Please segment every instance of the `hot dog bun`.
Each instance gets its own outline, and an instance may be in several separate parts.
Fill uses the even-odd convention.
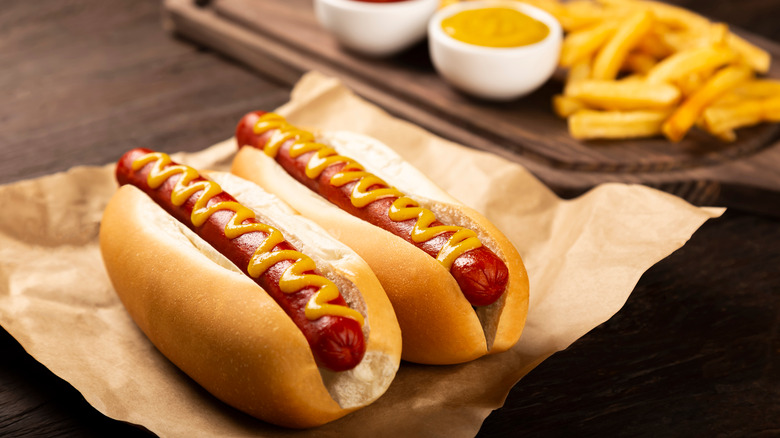
[[[282,199],[303,215],[316,222],[363,257],[376,274],[392,302],[403,333],[403,360],[429,364],[448,364],[465,362],[487,354],[505,351],[517,342],[524,326],[528,307],[528,278],[521,257],[508,239],[482,215],[457,201],[384,144],[372,138],[349,132],[319,134],[317,141],[332,147],[340,154],[354,159],[390,185],[396,187],[432,211],[444,222],[469,228],[475,231],[483,244],[499,256],[509,269],[509,279],[505,292],[499,300],[490,305],[473,308],[464,297],[452,275],[435,259],[399,237],[343,211],[293,178],[274,160],[258,149],[243,146],[233,162],[232,172],[259,185]]]
[[[287,238],[313,259],[324,274],[338,285],[348,303],[360,309],[365,318],[364,332],[368,334],[365,357],[355,369],[339,373],[318,368],[308,344],[301,332],[266,292],[210,245],[167,213],[137,188],[127,185],[120,188],[106,207],[100,229],[100,245],[106,269],[119,297],[138,326],[164,355],[217,398],[260,419],[283,426],[300,428],[320,425],[339,418],[376,400],[389,386],[399,366],[401,344],[399,328],[391,307],[378,281],[369,268],[357,255],[309,221],[294,214],[288,207],[250,183],[228,174],[209,174],[228,192],[246,206],[256,211],[258,219],[281,230]]]

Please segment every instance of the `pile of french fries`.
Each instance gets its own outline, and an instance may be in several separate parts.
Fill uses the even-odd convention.
[[[724,141],[735,141],[736,129],[764,122],[780,122],[780,80],[756,78],[769,72],[771,57],[767,52],[733,33],[722,23],[716,23],[683,8],[650,0],[520,0],[545,10],[557,18],[566,32],[561,52],[560,65],[567,73],[563,93],[553,97],[553,108],[559,116],[568,119],[569,134],[578,139],[614,139],[663,136],[674,142],[680,141],[695,126]]]

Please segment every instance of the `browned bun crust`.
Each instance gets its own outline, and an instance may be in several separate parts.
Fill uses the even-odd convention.
[[[123,185],[111,199],[104,213],[100,233],[100,246],[107,272],[121,300],[138,326],[164,355],[206,389],[221,400],[260,419],[283,426],[300,428],[320,425],[341,417],[372,402],[386,390],[396,373],[400,360],[400,332],[391,307],[378,282],[365,263],[340,244],[333,254],[346,255],[324,270],[327,277],[338,275],[337,284],[352,284],[362,292],[363,310],[369,332],[364,360],[353,370],[338,373],[318,369],[306,339],[291,320],[262,289],[204,241],[169,215],[135,187]],[[332,245],[332,239],[325,238],[313,245]],[[250,207],[243,199],[233,194],[241,202]],[[312,223],[309,232],[317,229]],[[322,261],[313,257],[320,267]]]
[[[402,239],[345,212],[298,182],[273,160],[256,148],[242,147],[233,162],[232,172],[259,185],[282,199],[303,215],[313,220],[356,251],[373,269],[393,304],[403,335],[403,360],[431,364],[449,364],[465,362],[487,354],[506,351],[518,341],[524,327],[528,305],[528,277],[519,253],[504,235],[482,215],[455,200],[386,146],[373,139],[349,133],[337,133],[318,140],[334,148],[340,153],[356,160],[389,184],[398,188],[427,208],[431,209],[442,222],[468,227],[476,231],[483,244],[497,254],[509,268],[509,279],[506,292],[497,302],[474,310],[463,295],[451,274],[436,260]],[[349,146],[350,141],[364,144]]]

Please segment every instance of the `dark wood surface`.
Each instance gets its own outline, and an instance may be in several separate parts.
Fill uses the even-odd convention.
[[[685,246],[652,268],[642,277],[625,306],[617,315],[539,366],[514,387],[504,407],[487,417],[479,436],[726,436],[780,436],[780,220],[734,210],[704,225]],[[156,0],[4,0],[0,12],[0,169],[0,184],[35,177],[83,164],[101,164],[115,160],[123,151],[139,145],[167,151],[198,150],[228,136],[241,114],[253,109],[275,107],[285,102],[290,88],[272,75],[262,76],[214,53],[165,34],[160,25],[161,5]],[[0,329],[0,436],[148,436],[148,432],[104,417],[87,404],[76,390],[31,358],[9,334]],[[780,2],[773,0],[739,2],[690,0],[682,3],[700,12],[780,42]]]
[[[554,80],[524,99],[499,104],[476,100],[456,91],[439,78],[431,64],[425,41],[387,60],[368,58],[344,51],[334,38],[317,23],[310,0],[212,0],[206,8],[198,8],[189,0],[165,0],[171,24],[180,33],[239,60],[258,71],[292,86],[304,71],[317,70],[340,77],[349,86],[393,113],[458,142],[502,155],[531,169],[547,184],[561,191],[580,193],[603,181],[639,182],[666,190],[699,205],[718,204],[771,212],[780,218],[780,202],[768,206],[755,198],[771,196],[780,201],[780,129],[779,125],[764,124],[740,130],[737,141],[725,144],[694,128],[679,144],[660,138],[613,141],[578,141],[568,134],[565,120],[558,118],[551,109],[552,96],[562,90],[562,82]],[[776,57],[780,57],[780,44],[738,28],[739,33],[763,47]],[[780,64],[770,67],[769,76],[780,77]]]

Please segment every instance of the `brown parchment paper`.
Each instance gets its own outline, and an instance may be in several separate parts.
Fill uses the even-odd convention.
[[[134,325],[114,293],[103,268],[96,238],[103,207],[115,189],[111,166],[74,168],[70,171],[0,187],[0,205],[15,206],[0,215],[0,323],[36,359],[77,388],[91,405],[110,417],[142,425],[162,437],[220,436],[474,436],[490,410],[500,408],[510,388],[534,367],[613,315],[622,307],[643,272],[684,244],[703,222],[722,213],[722,209],[696,208],[671,195],[641,186],[605,184],[574,200],[561,201],[522,167],[498,157],[455,145],[406,122],[397,120],[351,93],[336,80],[311,72],[295,88],[290,102],[278,110],[296,124],[324,130],[346,129],[374,136],[390,145],[454,196],[482,212],[502,229],[523,255],[531,280],[531,297],[527,325],[519,343],[508,352],[458,366],[424,366],[404,363],[388,392],[374,404],[333,423],[307,431],[287,430],[269,425],[242,414],[216,400],[165,359]],[[195,154],[179,155],[175,159],[200,168],[226,169],[236,150],[231,139]]]

